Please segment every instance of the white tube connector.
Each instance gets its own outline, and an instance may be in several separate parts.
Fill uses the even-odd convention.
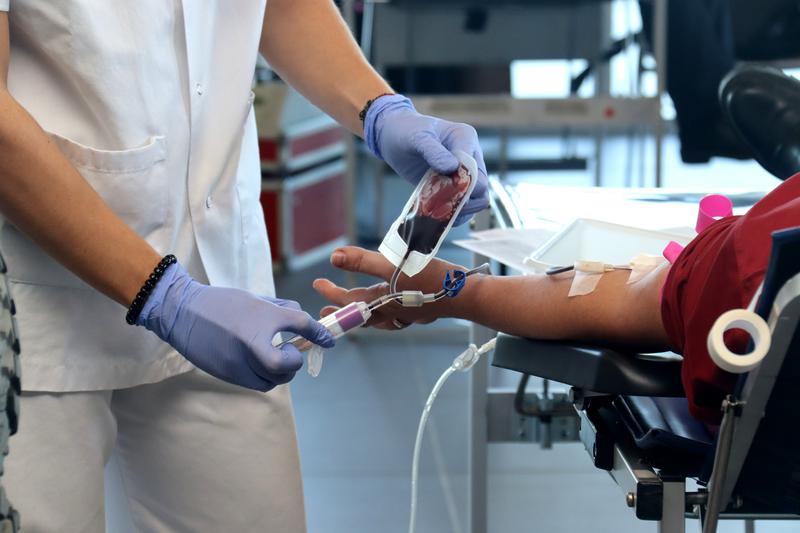
[[[425,295],[420,291],[402,291],[400,297],[400,302],[403,307],[421,307],[426,302]]]
[[[482,345],[479,349],[475,344],[470,344],[468,348],[457,357],[453,362],[452,366],[455,371],[465,372],[469,370],[477,363],[481,356],[494,349],[496,344],[496,337]]]
[[[472,368],[481,356],[494,349],[496,344],[495,337],[478,348],[475,344],[470,344],[468,348],[458,356],[439,378],[435,384],[425,404],[419,423],[414,449],[412,463],[411,490],[409,533],[415,533],[416,529],[417,499],[420,451],[425,427],[434,402],[439,392],[450,375],[458,371],[465,372]]]
[[[455,371],[465,372],[472,368],[479,359],[479,351],[476,345],[470,344],[468,348],[457,357],[453,362],[451,366]]]

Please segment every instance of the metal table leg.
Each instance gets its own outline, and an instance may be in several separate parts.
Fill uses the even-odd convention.
[[[655,129],[655,186],[660,188],[663,184],[662,174],[663,160],[663,140],[664,126],[660,108],[660,102],[666,92],[667,60],[667,48],[668,0],[655,0],[653,24],[654,28],[654,54],[656,62],[657,80],[657,96],[658,102]]]
[[[668,481],[666,479],[663,483],[663,491],[662,518],[658,525],[658,533],[685,533],[685,480]]]
[[[472,369],[470,373],[469,390],[469,429],[470,441],[468,451],[469,460],[468,469],[469,488],[468,501],[468,532],[473,533],[485,533],[488,529],[488,440],[487,417],[489,358],[484,356]],[[491,338],[492,332],[482,327],[474,327],[471,332],[471,342],[479,345]]]
[[[488,397],[489,355],[486,355],[474,366],[469,375],[468,474],[468,519],[467,533],[486,533],[488,529],[488,434],[487,419]],[[470,324],[470,342],[479,346],[493,337],[496,333],[482,326]],[[489,229],[491,216],[487,210],[475,216],[475,230]],[[486,257],[475,254],[473,258],[474,266],[489,261]]]

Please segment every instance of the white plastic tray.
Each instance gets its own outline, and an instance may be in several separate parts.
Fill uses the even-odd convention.
[[[660,256],[665,246],[672,240],[684,245],[692,239],[684,233],[666,231],[648,230],[590,219],[582,219],[576,220],[563,229],[525,259],[524,264],[534,271],[541,273],[553,266],[562,266],[571,265],[577,260],[601,261],[612,264],[626,264],[637,255],[642,254]]]

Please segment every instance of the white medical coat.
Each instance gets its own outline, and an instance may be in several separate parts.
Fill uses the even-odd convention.
[[[96,191],[120,217],[162,254],[175,253],[191,274],[214,285],[240,287],[270,296],[274,292],[268,243],[260,203],[260,172],[251,86],[266,0],[102,0],[10,0],[0,0],[0,9],[9,10],[10,40],[9,90],[49,134]],[[86,285],[6,222],[0,233],[0,246],[7,258],[21,336],[23,385],[26,390],[57,391],[114,389],[152,382],[189,370],[192,366],[151,332],[124,324],[125,309]]]

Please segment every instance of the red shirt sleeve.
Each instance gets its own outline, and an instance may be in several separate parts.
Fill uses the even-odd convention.
[[[777,230],[800,226],[800,174],[786,181],[759,202],[745,216],[725,218],[714,223],[692,241],[677,258],[666,278],[662,293],[661,311],[663,324],[675,350],[683,355],[682,379],[689,403],[690,412],[697,418],[707,423],[718,423],[721,416],[720,405],[725,395],[732,391],[737,376],[720,370],[711,360],[706,347],[707,334],[719,316],[730,309],[747,307],[763,279],[771,249],[771,234]],[[745,352],[749,338],[742,333],[734,331],[725,336],[726,344],[734,351]]]

